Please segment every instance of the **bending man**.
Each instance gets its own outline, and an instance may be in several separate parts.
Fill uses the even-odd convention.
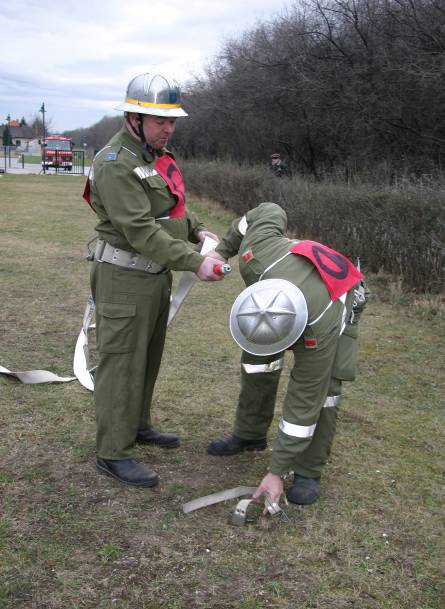
[[[347,258],[331,249],[311,241],[291,241],[285,237],[287,218],[283,209],[274,203],[263,203],[235,221],[216,249],[224,260],[238,253],[241,274],[247,287],[237,298],[232,308],[230,323],[232,335],[243,350],[241,361],[241,387],[233,434],[213,440],[208,447],[208,454],[222,456],[233,455],[244,451],[265,450],[267,433],[273,418],[277,391],[285,349],[293,350],[294,365],[290,375],[277,437],[274,445],[268,474],[263,479],[254,496],[267,493],[271,501],[278,501],[283,492],[283,479],[293,472],[293,483],[286,496],[292,502],[302,504],[312,503],[319,497],[321,473],[330,453],[335,431],[342,381],[354,379],[359,314],[365,303],[365,297],[361,274]]]

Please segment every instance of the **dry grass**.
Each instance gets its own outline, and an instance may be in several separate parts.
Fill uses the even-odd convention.
[[[443,370],[443,305],[424,301],[407,304],[386,278],[370,277],[375,295],[393,294],[383,300],[374,296],[363,319],[359,379],[346,387],[332,460],[322,481],[322,499],[312,507],[289,507],[290,524],[262,517],[244,528],[234,528],[227,519],[236,502],[221,504],[185,516],[180,509],[184,501],[225,488],[258,482],[267,468],[268,452],[219,460],[206,455],[207,440],[230,429],[238,391],[239,354],[226,329],[230,304],[242,286],[237,272],[217,285],[197,284],[170,329],[155,400],[155,422],[162,428],[180,431],[183,445],[176,451],[140,448],[140,458],[160,473],[161,486],[150,490],[127,488],[96,474],[94,467],[94,414],[91,394],[76,383],[31,386],[0,376],[1,473],[0,570],[0,605],[1,609],[440,609],[445,606],[443,536],[443,396],[445,392]],[[81,200],[82,179],[66,176],[0,177],[1,201],[2,365],[14,370],[43,368],[70,375],[73,351],[88,291],[88,264],[82,261],[83,244],[93,232],[94,216]],[[231,218],[215,206],[196,201],[194,206],[212,228],[222,233]]]

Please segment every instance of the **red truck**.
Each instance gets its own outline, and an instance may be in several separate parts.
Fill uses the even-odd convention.
[[[61,169],[68,171],[72,171],[73,159],[72,149],[73,145],[72,139],[68,137],[54,135],[56,136],[47,136],[44,141],[42,152],[42,166],[44,169],[55,168],[56,170]]]

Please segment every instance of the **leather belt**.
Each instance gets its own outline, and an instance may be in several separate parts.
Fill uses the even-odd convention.
[[[134,252],[129,252],[125,250],[115,247],[103,240],[99,239],[98,238],[94,254],[94,259],[98,262],[105,262],[126,268],[138,270],[151,274],[159,274],[167,271],[168,269],[154,261]]]

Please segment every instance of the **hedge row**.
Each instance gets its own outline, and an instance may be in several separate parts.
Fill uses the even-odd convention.
[[[287,212],[290,232],[297,237],[319,241],[342,252],[353,260],[359,258],[365,271],[373,272],[384,271],[402,280],[403,288],[417,292],[442,292],[444,288],[443,262],[445,247],[445,184],[408,184],[378,189],[361,184],[354,186],[324,182],[317,183],[297,178],[276,178],[263,168],[240,166],[230,162],[212,161],[183,161],[181,165],[188,188],[194,195],[213,199],[239,216],[264,201],[272,201],[281,205]]]

